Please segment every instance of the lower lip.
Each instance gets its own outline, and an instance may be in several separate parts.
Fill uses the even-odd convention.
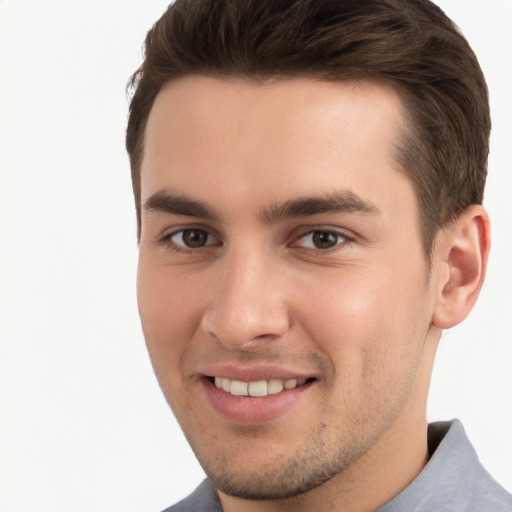
[[[217,388],[210,380],[205,378],[203,381],[203,387],[208,400],[216,412],[228,422],[244,425],[260,424],[272,421],[280,417],[291,409],[296,405],[313,383],[311,382],[293,389],[283,391],[273,395],[268,395],[264,397],[256,397],[235,396],[222,390]]]

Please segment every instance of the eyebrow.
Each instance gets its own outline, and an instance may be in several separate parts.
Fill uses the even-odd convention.
[[[382,212],[373,202],[357,195],[351,191],[345,190],[320,196],[306,197],[300,197],[281,203],[273,204],[261,210],[258,217],[266,224],[297,217],[305,217],[325,213],[360,213],[368,215],[378,215]],[[213,209],[208,203],[192,199],[184,195],[174,195],[161,190],[150,196],[144,203],[144,209],[150,211],[157,211],[173,215],[180,215],[218,221],[222,216]]]
[[[260,213],[260,217],[265,223],[269,223],[290,218],[310,216],[326,213],[342,214],[343,213],[361,213],[367,215],[380,215],[381,211],[374,203],[367,199],[361,197],[350,191],[346,190],[328,194],[324,196],[316,197],[301,197],[287,201],[282,204],[275,204],[265,209]]]
[[[150,211],[157,211],[173,215],[180,215],[212,220],[220,218],[220,215],[215,212],[207,203],[191,199],[186,196],[169,194],[163,191],[158,191],[150,196],[144,203],[144,209]]]

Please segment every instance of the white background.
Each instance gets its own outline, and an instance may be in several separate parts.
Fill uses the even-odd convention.
[[[159,511],[191,491],[203,475],[167,408],[152,373],[138,321],[135,296],[136,238],[128,163],[124,148],[127,102],[124,90],[127,78],[140,62],[140,48],[146,31],[168,5],[166,0],[31,0],[0,0],[0,335],[0,512]],[[429,419],[461,418],[485,466],[507,489],[512,490],[512,235],[512,102],[512,2],[508,0],[439,0],[440,4],[461,27],[481,60],[491,90],[494,127],[486,204],[492,216],[494,241],[487,282],[472,317],[443,338],[433,381]]]

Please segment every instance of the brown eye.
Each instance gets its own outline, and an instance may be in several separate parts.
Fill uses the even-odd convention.
[[[333,247],[338,243],[339,235],[335,234],[336,233],[328,232],[316,231],[312,233],[312,241],[314,245],[317,249],[329,249]]]
[[[294,244],[296,246],[308,249],[323,250],[328,250],[333,248],[346,242],[349,239],[345,235],[336,231],[313,230],[301,236]]]
[[[216,243],[215,238],[206,231],[202,229],[191,228],[179,231],[172,235],[171,239],[174,244],[181,247],[192,249],[196,249]]]

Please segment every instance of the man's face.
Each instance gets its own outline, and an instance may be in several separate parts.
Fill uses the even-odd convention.
[[[148,348],[160,386],[209,478],[224,493],[255,498],[287,497],[311,489],[376,454],[399,448],[400,436],[422,424],[429,374],[439,333],[431,324],[434,288],[421,242],[417,204],[413,187],[392,157],[402,123],[401,102],[391,89],[371,83],[329,83],[299,79],[261,83],[188,77],[167,84],[158,95],[148,121],[142,172],[142,225],[138,281],[139,308]]]

